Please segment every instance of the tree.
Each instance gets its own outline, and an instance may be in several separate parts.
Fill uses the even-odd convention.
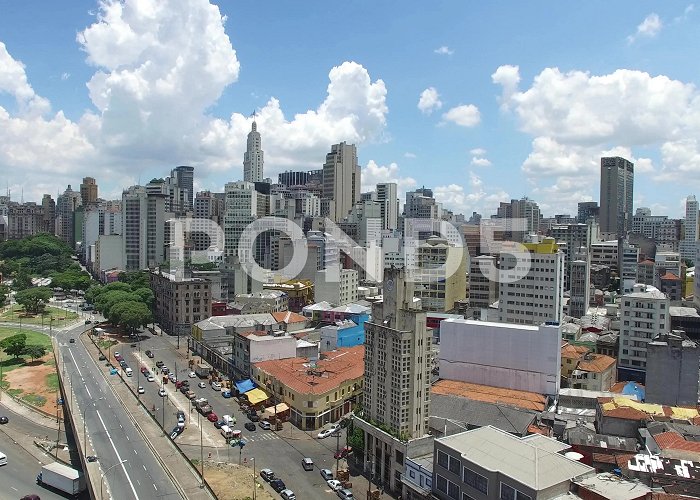
[[[31,287],[31,277],[25,270],[20,268],[15,274],[12,281],[12,288],[17,291],[25,290]]]
[[[140,297],[142,302],[146,304],[149,309],[153,306],[155,299],[153,292],[150,288],[139,288],[135,290],[134,289],[134,293]]]
[[[46,346],[30,344],[32,345],[26,345],[23,350],[22,354],[27,355],[31,358],[32,362],[33,361],[42,357],[48,352]]]
[[[123,327],[130,333],[134,333],[138,328],[146,326],[152,319],[151,312],[144,302],[136,301],[120,302],[111,307],[109,319],[111,323],[119,325]]]
[[[7,297],[10,291],[8,287],[4,285],[0,285],[0,307],[4,306],[7,299]]]
[[[348,428],[348,434],[347,438],[348,446],[352,447],[355,456],[361,456],[364,449],[364,434],[362,430],[358,427],[352,426],[352,429]]]
[[[46,287],[36,287],[23,290],[16,293],[15,298],[18,304],[22,305],[27,313],[38,314],[42,312],[46,304],[53,295],[52,290]]]
[[[16,358],[24,354],[24,351],[26,347],[26,334],[17,334],[6,338],[0,341],[0,346],[7,354],[15,357]]]
[[[95,304],[96,309],[100,311],[109,321],[115,325],[119,323],[118,318],[113,321],[111,310],[112,307],[121,303],[133,301],[139,302],[141,300],[139,296],[131,292],[120,290],[116,290],[114,291],[109,291],[101,293],[97,298]]]

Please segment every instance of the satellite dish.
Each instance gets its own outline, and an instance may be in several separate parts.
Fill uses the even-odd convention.
[[[582,454],[577,452],[569,451],[571,452],[567,452],[564,454],[566,458],[568,458],[573,461],[579,461],[585,456]]]

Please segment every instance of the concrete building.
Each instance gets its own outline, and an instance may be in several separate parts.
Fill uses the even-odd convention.
[[[225,242],[219,242],[211,239],[207,232],[207,227],[209,223],[204,221],[210,221],[218,226],[223,226],[225,209],[225,193],[213,193],[209,191],[201,191],[196,194],[194,201],[193,212],[194,219],[192,222],[192,236],[193,250],[199,251],[203,251],[214,245],[219,245],[223,246]]]
[[[150,281],[150,287],[155,297],[154,311],[155,321],[159,323],[161,329],[169,335],[186,336],[192,331],[192,326],[203,319],[211,317],[211,285],[208,280],[200,279],[176,279],[173,275],[157,271],[149,273]]]
[[[364,344],[365,339],[364,322],[358,324],[351,320],[340,320],[331,325],[327,325],[321,328],[320,335],[319,348],[321,352],[330,351],[343,347],[352,347]]]
[[[147,196],[146,189],[141,186],[133,186],[122,192],[122,222],[123,266],[125,270],[129,271],[140,270],[148,268],[146,253],[148,227],[147,220]]]
[[[5,217],[7,222],[6,233],[6,239],[20,239],[46,232],[47,228],[44,207],[33,202],[19,203],[9,201],[6,206],[7,213]]]
[[[331,152],[326,155],[326,160],[323,166],[323,198],[334,200],[333,212],[330,218],[335,221],[339,221],[346,217],[354,205],[360,198],[361,175],[357,155],[356,145],[343,143],[332,145]]]
[[[384,483],[387,490],[400,492],[402,488],[401,478],[405,457],[416,455],[408,450],[413,446],[417,447],[428,431],[430,398],[431,341],[426,328],[426,313],[421,311],[417,306],[412,283],[406,280],[404,269],[388,269],[385,273],[382,301],[374,303],[372,309],[372,320],[365,323],[365,362],[363,414],[354,421],[365,434],[365,452],[364,463],[369,465],[371,475]]]
[[[595,469],[564,456],[563,452],[570,449],[568,445],[538,434],[520,438],[492,426],[488,426],[436,439],[434,445],[433,470],[433,497],[442,500],[459,499],[526,500],[546,500],[568,495],[573,481],[595,476]]]
[[[585,250],[583,253],[579,253],[569,266],[570,276],[570,296],[568,312],[569,316],[576,318],[580,318],[586,314],[590,303],[591,291],[589,254]]]
[[[101,235],[94,245],[94,258],[92,262],[92,269],[94,273],[99,275],[104,271],[112,269],[118,269],[122,268],[124,260],[123,249],[123,236],[114,234],[112,235]]]
[[[616,380],[616,359],[606,355],[587,352],[577,361],[576,365],[568,379],[568,385],[572,388],[598,392],[609,391]]]
[[[247,137],[247,147],[244,156],[244,181],[249,182],[263,182],[264,153],[261,147],[261,136],[257,129],[257,125],[254,119],[250,131]]]
[[[634,164],[622,157],[602,157],[601,162],[600,207],[600,230],[606,237],[611,239],[623,237],[631,228],[633,210]]]
[[[292,335],[286,333],[282,330],[262,330],[256,329],[237,332],[232,340],[234,345],[233,352],[233,366],[234,374],[239,378],[247,378],[253,376],[253,364],[265,361],[287,359],[296,357],[297,339]]]
[[[225,206],[224,221],[225,251],[226,255],[237,255],[240,239],[245,228],[257,218],[257,200],[258,194],[253,183],[242,181],[244,182],[230,182],[225,185]],[[244,255],[244,259],[248,262],[252,261],[253,255],[251,252],[252,246],[252,242],[248,242],[248,250]]]
[[[194,188],[194,167],[190,166],[179,166],[171,171],[171,178],[176,189],[171,191],[171,205],[167,210],[180,215],[193,212]]]
[[[276,290],[266,290],[261,292],[245,294],[236,294],[234,303],[228,306],[237,314],[245,314],[268,313],[281,312],[288,311],[288,297],[285,292]]]
[[[559,376],[561,363],[561,331],[559,326],[544,325],[534,326],[509,324],[457,319],[449,319],[441,322],[441,340],[439,358],[440,377],[444,379],[550,395],[557,394],[560,386]]]
[[[358,294],[357,290],[358,284],[358,275],[357,271],[349,269],[340,269],[337,280],[333,278],[332,273],[328,270],[324,269],[316,272],[314,291],[314,296],[316,301],[325,301],[338,306],[352,303],[358,301]]]
[[[646,402],[672,406],[696,406],[698,402],[698,368],[700,364],[700,348],[697,343],[691,340],[680,331],[674,331],[656,336],[647,344],[647,355]]]
[[[420,298],[423,309],[427,311],[446,312],[454,310],[457,302],[465,299],[467,286],[466,259],[466,248],[450,245],[446,239],[437,237],[432,237],[419,245],[417,255],[417,269],[415,273],[415,297]]]
[[[555,225],[550,229],[549,234],[560,246],[565,255],[565,279],[564,285],[566,291],[570,289],[571,266],[577,255],[583,251],[588,252],[592,243],[599,241],[599,228],[596,222],[591,220],[586,223],[566,224],[565,225],[559,224]]]
[[[382,230],[394,230],[398,228],[398,213],[399,205],[397,193],[397,183],[390,182],[377,184],[376,191],[376,197],[381,207]]]
[[[679,247],[681,258],[687,261],[695,262],[695,250],[697,243],[700,238],[700,209],[696,196],[692,195],[686,199],[686,211],[685,218],[683,222],[683,238],[680,242]]]
[[[577,223],[585,223],[591,218],[597,221],[599,217],[599,207],[598,202],[593,201],[589,202],[578,202]]]
[[[55,236],[56,232],[56,203],[53,199],[50,194],[44,194],[42,198],[42,205],[44,212],[44,231]]]
[[[404,207],[404,218],[408,219],[412,218],[425,219],[439,219],[441,214],[441,208],[434,198],[432,190],[423,187],[414,191],[406,192],[406,201]]]
[[[498,317],[500,322],[508,323],[537,325],[543,323],[561,323],[563,312],[564,271],[564,256],[553,238],[534,238],[532,243],[523,243],[530,255],[530,264],[525,275],[518,280],[519,273],[524,272],[519,256],[504,250],[500,255]]]
[[[670,325],[670,302],[667,296],[652,286],[639,284],[634,286],[633,291],[622,296],[621,301],[620,349],[618,363],[618,380],[632,380],[643,382],[645,378],[647,361],[647,343],[660,334],[668,333]]]
[[[98,197],[98,186],[95,179],[91,177],[84,177],[80,186],[80,194],[83,207],[97,203]]]
[[[324,353],[318,358],[303,358],[295,357],[284,359],[258,362],[253,365],[252,378],[260,387],[264,387],[274,397],[274,403],[287,405],[290,410],[290,421],[302,430],[315,430],[331,422],[335,422],[348,413],[361,401],[364,370],[364,345],[354,347],[344,348]]]
[[[657,277],[658,289],[667,296],[671,302],[676,302],[682,300],[683,296],[683,283],[679,276],[667,271],[664,275]]]
[[[499,299],[499,284],[497,280],[498,269],[496,268],[497,258],[489,255],[480,255],[470,259],[468,280],[469,296],[469,308],[470,312],[468,316],[476,319],[480,317],[480,311],[487,308]]]
[[[80,207],[82,203],[80,193],[72,190],[71,185],[68,185],[66,190],[62,194],[58,196],[56,204],[56,212],[57,216],[56,229],[57,236],[73,248],[75,248],[76,238],[75,238],[74,215],[75,211]]]

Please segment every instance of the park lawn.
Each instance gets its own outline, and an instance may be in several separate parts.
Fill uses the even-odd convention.
[[[72,322],[79,317],[77,313],[58,308],[47,306],[44,315],[35,315],[24,317],[24,310],[22,306],[15,304],[0,315],[0,322],[8,322],[19,323],[21,314],[21,324],[28,324],[49,326],[51,323],[51,318],[53,318],[53,327],[61,327]]]
[[[20,331],[18,327],[0,327],[0,341],[6,338],[19,333],[23,333],[27,335],[27,344],[36,345],[42,345],[46,347],[48,352],[52,351],[51,339],[46,335],[42,333],[28,330],[24,330]],[[31,361],[22,357],[16,358],[9,356],[0,348],[0,361],[3,371],[3,379],[0,384],[3,388],[7,388],[7,384],[4,380],[4,374],[18,368],[25,366],[25,362]],[[49,361],[53,361],[52,357]]]
[[[51,373],[46,376],[46,387],[50,390],[57,390],[59,387],[59,382],[57,373]]]

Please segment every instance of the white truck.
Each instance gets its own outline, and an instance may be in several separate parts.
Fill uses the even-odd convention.
[[[50,487],[70,495],[78,495],[86,489],[85,479],[82,473],[70,467],[55,461],[54,463],[42,466],[41,470],[36,479],[38,485]]]
[[[197,376],[201,378],[205,378],[209,377],[212,368],[210,366],[205,363],[200,363],[195,366],[195,372]]]

